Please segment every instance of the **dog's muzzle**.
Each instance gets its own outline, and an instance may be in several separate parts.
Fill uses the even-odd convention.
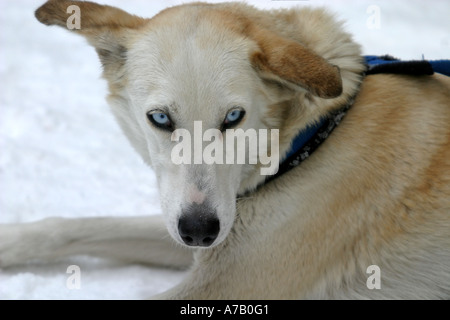
[[[183,210],[178,223],[178,231],[181,238],[187,246],[193,246],[209,247],[213,244],[219,233],[220,229],[220,222],[216,214],[216,210],[207,205],[199,205],[195,204],[189,206],[187,209]]]

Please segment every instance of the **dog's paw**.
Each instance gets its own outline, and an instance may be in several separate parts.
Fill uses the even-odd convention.
[[[39,222],[19,224],[6,224],[0,225],[0,268],[3,268],[23,264],[33,259],[44,258],[54,250],[54,240],[52,236],[51,219],[47,219]]]

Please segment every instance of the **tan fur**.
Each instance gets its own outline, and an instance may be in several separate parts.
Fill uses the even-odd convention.
[[[329,65],[327,61],[306,48],[297,41],[286,39],[275,33],[271,29],[258,24],[241,13],[239,9],[232,10],[228,7],[225,9],[211,10],[207,10],[202,17],[206,17],[217,23],[237,32],[239,35],[243,35],[252,39],[258,44],[260,50],[252,53],[250,60],[260,71],[266,73],[271,79],[275,75],[294,84],[304,87],[320,97],[325,98],[332,98],[338,96],[342,93],[342,85],[338,67]]]
[[[76,5],[80,8],[81,18],[81,29],[73,29],[73,31],[85,36],[91,44],[95,47],[104,67],[104,76],[110,79],[109,84],[111,91],[116,90],[117,87],[123,88],[124,84],[123,73],[123,68],[124,58],[126,54],[126,48],[130,30],[136,30],[142,27],[146,24],[147,20],[130,14],[117,8],[85,1],[51,0],[39,8],[35,13],[36,18],[41,22],[47,25],[56,25],[66,28],[68,17],[67,8],[72,5]]]
[[[238,199],[233,224],[226,237],[212,248],[194,251],[194,259],[188,276],[180,285],[158,297],[173,299],[296,299],[303,298],[362,299],[450,299],[450,78],[440,75],[426,76],[372,75],[362,79],[363,65],[359,47],[332,17],[321,9],[263,11],[238,3],[211,4],[197,3],[170,8],[147,20],[129,15],[117,9],[85,2],[54,1],[47,2],[36,14],[40,22],[65,26],[65,8],[70,3],[80,4],[87,15],[86,30],[80,31],[98,51],[101,58],[106,61],[104,76],[109,82],[111,91],[109,99],[119,122],[130,141],[149,164],[157,166],[157,162],[148,151],[148,121],[141,127],[130,119],[143,113],[135,105],[147,101],[146,91],[160,91],[160,83],[151,80],[167,71],[173,81],[186,80],[173,90],[183,92],[182,108],[171,105],[180,118],[185,110],[199,117],[222,112],[214,107],[221,102],[213,93],[227,85],[234,93],[253,90],[263,104],[252,112],[261,114],[257,124],[263,128],[278,128],[280,132],[280,153],[284,155],[297,132],[323,115],[346,104],[356,94],[356,100],[341,124],[310,158],[294,169],[256,190],[256,186],[265,178],[258,175],[259,164],[241,174],[237,193],[247,195]],[[0,226],[0,265],[12,265],[36,258],[51,259],[76,254],[91,254],[159,265],[186,266],[191,262],[191,251],[173,243],[166,232],[162,232],[163,222],[160,217],[130,219],[78,219],[70,221],[57,219],[26,225]],[[223,70],[214,74],[214,67],[237,52],[242,54],[236,62],[246,61],[238,71],[250,82],[243,88],[238,81],[227,82],[237,67],[224,64]],[[381,290],[368,290],[366,268],[375,264],[381,268]],[[140,74],[140,60],[158,61],[153,74]],[[181,173],[168,198],[172,203],[182,188]],[[192,69],[181,63],[186,56],[202,61]],[[206,190],[194,190],[203,199],[219,185]],[[148,54],[147,40],[151,38],[158,50]],[[237,184],[225,174],[219,183]],[[243,126],[255,121],[249,111]],[[205,52],[220,54],[222,59],[205,56]],[[185,56],[179,54],[176,45],[186,48]],[[203,63],[214,66],[202,74]],[[193,84],[198,79],[202,85],[201,91]],[[102,51],[127,53],[107,55]],[[52,237],[41,236],[52,229]]]
[[[81,33],[92,28],[106,28],[110,31],[122,28],[130,28],[135,29],[141,26],[145,19],[140,18],[129,14],[122,10],[117,8],[105,5],[101,5],[86,1],[51,0],[37,10],[36,11],[36,16],[40,22],[50,25],[57,24],[55,25],[66,26],[68,17],[67,12],[67,8],[72,5],[78,5],[83,14],[81,29]]]

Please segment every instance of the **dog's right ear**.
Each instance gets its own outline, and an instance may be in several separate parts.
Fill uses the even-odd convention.
[[[148,20],[135,16],[117,8],[85,1],[50,0],[36,10],[35,15],[40,22],[47,25],[57,25],[82,35],[87,39],[90,44],[94,46],[98,54],[106,72],[110,69],[115,70],[125,62],[127,49],[127,36],[131,30],[142,28]],[[79,25],[71,25],[73,18],[79,19]],[[78,17],[72,16],[78,13]]]

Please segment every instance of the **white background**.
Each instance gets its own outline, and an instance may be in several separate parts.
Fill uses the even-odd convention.
[[[0,1],[0,223],[14,223],[35,221],[50,216],[76,217],[99,216],[123,216],[156,214],[161,212],[153,171],[146,167],[122,135],[105,102],[106,84],[100,77],[100,65],[94,50],[81,38],[57,27],[50,28],[40,24],[34,18],[34,10],[43,2],[35,0]],[[445,0],[419,1],[276,1],[247,1],[261,8],[282,8],[295,6],[324,5],[347,21],[346,28],[363,47],[364,54],[390,54],[403,59],[420,59],[423,55],[429,59],[450,58],[450,2]],[[124,264],[83,257],[46,265],[33,265],[0,270],[0,299],[142,299],[171,287],[183,278],[184,272],[148,268],[144,266]],[[104,3],[120,7],[134,14],[150,17],[166,7],[182,1],[103,0]],[[71,263],[82,267],[81,290],[66,289],[66,269]],[[380,10],[380,25],[371,24],[374,6]]]

